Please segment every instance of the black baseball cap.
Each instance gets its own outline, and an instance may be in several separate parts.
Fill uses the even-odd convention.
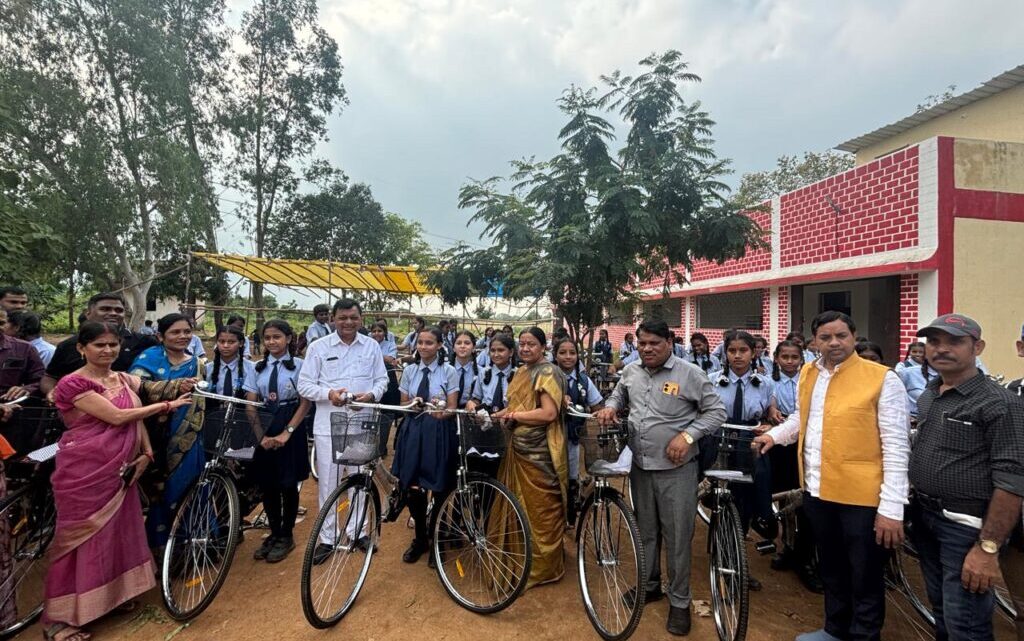
[[[953,336],[963,337],[968,336],[980,341],[981,336],[981,327],[976,321],[962,314],[951,313],[939,316],[927,326],[919,329],[916,335],[919,337],[926,337],[936,332],[943,332]]]

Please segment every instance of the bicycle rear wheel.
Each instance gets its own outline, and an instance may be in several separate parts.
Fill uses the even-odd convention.
[[[303,560],[300,590],[304,616],[313,627],[323,629],[337,624],[352,607],[365,581],[380,534],[380,499],[376,487],[369,482],[364,473],[348,477],[334,490],[322,507],[313,526]],[[364,545],[358,543],[365,536]],[[321,543],[321,538],[331,543]]]
[[[738,510],[730,498],[719,498],[719,509],[712,512],[709,534],[709,564],[713,614],[719,638],[723,641],[743,641],[747,627],[749,606],[748,593],[748,567],[743,535]]]
[[[643,576],[644,554],[637,522],[634,515],[618,492],[607,489],[598,489],[599,495],[588,498],[581,512],[576,539],[579,582],[584,605],[589,619],[600,636],[609,641],[616,641],[629,638],[639,623],[643,611],[646,588]]]
[[[490,614],[508,607],[524,590],[529,577],[532,558],[530,531],[524,510],[509,490],[501,483],[484,475],[474,473],[468,475],[464,489],[453,491],[437,509],[433,554],[439,578],[451,598],[459,605],[475,613]]]
[[[7,623],[0,630],[0,637],[12,636],[34,622],[43,610],[44,584],[47,565],[43,558],[53,537],[56,515],[52,492],[48,484],[43,487],[24,487],[8,496],[0,504],[0,540],[5,541],[10,561],[9,567],[0,567],[3,578],[0,588],[0,614]]]
[[[917,615],[927,626],[934,628],[935,620],[928,601],[924,576],[918,560],[917,552],[909,540],[905,540],[901,548],[893,552],[890,558],[890,563],[886,577],[887,587],[897,590],[903,594]]]
[[[182,500],[170,529],[168,543],[165,547],[161,575],[161,590],[163,601],[172,619],[180,621],[189,620],[199,615],[210,605],[226,579],[238,541],[241,518],[238,494],[233,479],[217,470],[202,473]]]

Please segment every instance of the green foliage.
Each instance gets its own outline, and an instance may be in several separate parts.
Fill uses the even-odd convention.
[[[915,114],[924,112],[938,105],[951,99],[956,96],[957,84],[949,84],[942,93],[938,94],[928,95],[923,102],[918,104],[915,109]]]
[[[480,251],[460,245],[441,256],[442,269],[425,274],[429,282],[440,290],[444,303],[453,305],[489,291],[491,282],[502,282],[504,296],[517,300],[545,295],[556,307],[579,342],[582,330],[600,325],[616,302],[633,297],[635,284],[658,279],[665,286],[683,281],[685,270],[698,258],[720,261],[743,256],[748,246],[764,247],[763,231],[729,199],[722,178],[729,164],[715,156],[711,134],[712,120],[697,102],[688,103],[681,94],[682,86],[700,80],[688,70],[680,52],[671,51],[640,60],[641,73],[635,77],[616,72],[602,78],[606,90],[569,88],[557,103],[569,121],[558,134],[562,151],[548,161],[524,160],[512,163],[511,191],[504,190],[505,178],[472,181],[461,188],[459,207],[473,211],[470,222],[481,223],[493,246]],[[627,125],[625,143],[617,150],[610,148],[616,134],[609,118],[620,117]]]
[[[743,175],[739,186],[734,196],[734,203],[743,208],[754,208],[772,198],[824,179],[852,168],[854,164],[854,157],[850,154],[827,151],[822,153],[805,152],[802,157],[784,155],[778,158],[775,170],[748,173]]]

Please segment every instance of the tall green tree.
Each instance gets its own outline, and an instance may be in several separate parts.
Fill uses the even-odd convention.
[[[734,200],[740,207],[755,207],[773,198],[853,168],[855,157],[851,154],[828,151],[820,153],[807,151],[800,157],[788,155],[781,156],[776,160],[776,169],[744,174],[734,195]]]
[[[502,286],[504,296],[514,299],[541,296],[551,300],[576,342],[593,341],[592,329],[606,321],[606,312],[619,301],[633,297],[637,284],[654,281],[664,287],[683,282],[686,268],[696,259],[724,260],[743,256],[748,246],[763,246],[763,230],[730,201],[722,177],[728,170],[727,162],[716,157],[711,136],[712,121],[699,102],[688,102],[682,95],[683,86],[697,81],[678,51],[670,51],[641,59],[639,75],[629,76],[617,71],[602,78],[605,90],[569,88],[557,103],[569,121],[558,134],[562,151],[547,161],[514,161],[512,176],[471,182],[460,189],[459,207],[473,211],[469,221],[484,224],[483,236],[494,243],[489,249],[473,250],[461,245],[442,256],[442,269],[427,274],[428,282],[439,288],[446,304],[458,304],[492,289],[496,282]],[[611,147],[617,134],[608,117],[620,117],[626,124],[624,143],[617,150]]]
[[[308,162],[317,144],[326,139],[326,118],[347,102],[341,78],[342,70],[337,44],[320,25],[315,0],[257,0],[254,6],[242,15],[240,38],[241,51],[237,59],[235,81],[230,105],[231,141],[229,169],[233,184],[246,195],[247,201],[242,208],[247,228],[253,235],[256,256],[266,256],[269,224],[298,188],[302,176],[301,165]],[[262,308],[263,286],[253,284],[253,305]]]

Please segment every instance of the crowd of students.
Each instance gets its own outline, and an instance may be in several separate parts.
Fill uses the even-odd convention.
[[[700,468],[713,451],[704,439],[724,422],[757,427],[758,444],[768,455],[756,459],[753,484],[734,488],[744,530],[775,539],[772,493],[802,487],[806,492],[797,541],[773,559],[772,569],[794,569],[808,589],[826,594],[826,626],[801,641],[879,638],[882,619],[874,575],[851,573],[851,564],[875,564],[880,555],[871,542],[853,540],[841,551],[820,539],[822,531],[840,539],[865,526],[881,549],[902,538],[903,509],[915,468],[908,438],[912,422],[921,430],[936,419],[949,428],[950,410],[934,419],[951,375],[951,348],[937,346],[949,335],[975,344],[960,378],[993,397],[976,423],[999,424],[1002,451],[994,463],[973,443],[956,442],[989,477],[988,487],[1015,497],[1018,531],[1024,461],[1011,459],[1024,449],[1024,434],[1002,433],[1022,426],[1016,409],[1007,411],[978,366],[980,329],[961,335],[952,323],[927,326],[893,371],[879,365],[884,357],[878,344],[857,338],[851,319],[833,311],[815,320],[811,342],[794,331],[770,351],[765,338],[731,328],[713,349],[706,335],[694,333],[686,345],[661,322],[645,321],[615,351],[604,329],[596,337],[593,359],[619,369],[622,378],[607,402],[586,372],[575,342],[557,328],[550,339],[539,329],[490,328],[479,338],[450,319],[433,326],[416,316],[412,330],[399,342],[382,317],[367,324],[356,300],[316,306],[312,323],[299,333],[282,319],[269,320],[247,337],[244,318],[233,316],[215,333],[212,359],[194,333],[192,319],[175,313],[159,319],[152,333],[126,329],[124,301],[117,293],[91,297],[78,333],[54,347],[39,340],[40,326],[23,291],[0,289],[0,400],[31,393],[55,403],[66,423],[53,484],[58,507],[57,551],[47,580],[44,622],[49,639],[86,641],[84,625],[154,586],[151,551],[166,543],[167,528],[177,504],[206,461],[200,439],[205,405],[189,394],[200,379],[218,393],[263,401],[275,417],[248,471],[261,490],[271,532],[252,557],[275,564],[292,553],[300,484],[310,473],[306,430],[312,428],[321,503],[351,469],[338,468],[331,459],[330,412],[345,411],[349,399],[389,403],[444,399],[448,407],[486,410],[513,431],[502,465],[482,463],[482,470],[497,476],[520,498],[532,527],[534,560],[529,586],[556,581],[564,574],[562,536],[575,520],[573,509],[580,482],[579,421],[563,415],[569,403],[608,419],[630,408],[633,498],[647,551],[647,600],[669,596],[668,632],[685,635],[690,629],[689,549]],[[450,415],[425,413],[404,421],[396,437],[391,465],[416,528],[402,561],[414,564],[430,547],[429,499],[439,504],[454,487],[457,439]],[[991,605],[973,583],[957,594],[934,555],[954,553],[983,565],[943,521],[942,486],[920,472],[918,482],[938,495],[939,515],[920,513],[928,590],[944,638],[985,638],[984,614]],[[873,423],[875,450],[848,442],[845,448],[864,451],[862,461],[834,460],[822,437],[844,411]],[[977,515],[979,536],[1002,549],[1013,527],[988,522],[986,507],[951,497],[945,504]],[[313,562],[327,561],[336,541],[320,540]],[[665,547],[669,582],[663,593],[658,550]],[[1020,574],[1020,541],[1007,556]],[[100,473],[97,467],[116,467],[118,484]],[[367,545],[366,532],[347,532],[356,545]],[[139,491],[148,494],[149,508],[143,521]],[[101,551],[114,546],[127,552],[122,558]],[[94,453],[123,451],[113,462]],[[846,383],[856,377],[866,384],[856,391]],[[843,476],[871,469],[878,476]],[[110,539],[110,523],[122,534]],[[851,487],[834,490],[845,477]],[[852,409],[838,395],[851,395]],[[774,447],[799,440],[799,447]]]

